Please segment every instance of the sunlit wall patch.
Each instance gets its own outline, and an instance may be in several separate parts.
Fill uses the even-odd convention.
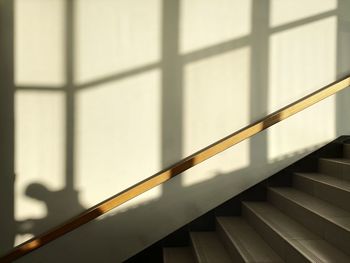
[[[284,25],[295,22],[299,20],[305,19],[309,19],[313,17],[321,16],[326,13],[333,11],[337,8],[337,0],[321,0],[323,1],[315,0],[310,0],[306,1],[302,0],[271,0],[270,3],[271,9],[270,26],[273,27]]]
[[[190,1],[184,0],[180,2],[180,40],[179,38],[180,53],[184,54],[202,49],[207,48],[247,36],[251,33],[251,9],[252,1],[250,0],[243,1],[237,0],[220,0],[216,1],[206,0],[192,0]]]
[[[273,34],[270,40],[270,53],[268,105],[270,113],[308,94],[333,81],[336,76],[336,58],[337,54],[336,45],[336,18],[333,16],[315,22],[309,23]],[[306,150],[334,138],[335,134],[335,99],[332,97],[316,105],[272,128],[268,132],[268,156],[270,161],[295,153]]]
[[[51,192],[64,189],[65,184],[65,134],[64,105],[64,94],[59,92],[25,91],[17,91],[15,98],[15,124],[16,128],[15,135],[15,170],[16,174],[15,189],[15,218],[18,223],[18,232],[24,232],[20,230],[24,225],[27,219],[37,221],[34,225],[35,230],[45,231],[45,223],[43,219],[40,226],[40,220],[48,216],[47,198],[49,198],[43,191]],[[22,242],[24,238],[31,237],[27,235],[23,236],[19,235],[15,242]],[[60,223],[59,219],[61,215],[49,215],[57,218],[56,224]]]
[[[15,0],[15,72],[15,84],[18,86],[42,86],[55,88],[65,84],[65,25],[65,1],[61,0],[52,0],[48,1],[36,0]]]
[[[148,177],[160,170],[161,152],[161,136],[160,70],[151,70],[125,79],[108,82],[77,92],[76,107],[76,128],[75,139],[76,148],[75,157],[77,186],[81,193],[81,201],[88,207],[119,192]],[[148,198],[154,198],[154,195]]]
[[[249,123],[250,97],[250,48],[246,47],[201,60],[186,65],[184,73],[184,124],[183,128],[184,140],[184,154],[188,155],[216,141]],[[201,170],[200,176],[186,176],[184,180],[186,185],[205,180],[214,175],[213,171],[228,171],[241,168],[248,165],[249,149],[247,143],[237,146],[242,152],[235,155],[224,155],[228,158],[218,158],[219,162],[213,163],[212,167],[205,166],[206,170]],[[235,158],[234,163],[231,158]]]
[[[75,48],[75,80],[76,84],[81,84],[108,78],[112,77],[120,73],[142,67],[159,62],[161,55],[161,14],[162,8],[160,0],[149,0],[145,1],[131,0],[106,0],[102,1],[90,0],[77,0],[75,6],[75,31],[76,35]]]

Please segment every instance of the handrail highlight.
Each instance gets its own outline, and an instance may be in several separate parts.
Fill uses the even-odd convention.
[[[292,103],[256,122],[241,129],[185,158],[165,169],[123,191],[103,201],[63,224],[25,242],[19,245],[7,254],[0,258],[0,262],[10,262],[28,253],[33,251],[79,227],[106,213],[112,209],[117,207],[135,197],[169,180],[179,174],[185,171],[244,140],[301,111],[330,96],[350,86],[350,75],[340,80],[334,82]]]

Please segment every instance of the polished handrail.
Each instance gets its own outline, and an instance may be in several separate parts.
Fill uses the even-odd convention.
[[[202,162],[246,139],[289,117],[342,90],[350,86],[350,75],[340,80],[334,82],[300,99],[258,121],[239,130],[187,157],[165,169],[123,191],[103,201],[63,224],[25,242],[19,245],[7,254],[0,258],[0,262],[10,262],[54,240],[96,218],[119,206],[129,200],[167,181],[173,177]]]

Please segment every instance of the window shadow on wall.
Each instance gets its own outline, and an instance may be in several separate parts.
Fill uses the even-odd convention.
[[[107,83],[118,81],[159,68],[162,73],[161,85],[161,166],[164,167],[184,157],[184,67],[189,63],[202,60],[245,47],[250,47],[249,102],[249,123],[253,122],[268,112],[269,41],[271,33],[269,22],[270,0],[252,0],[251,21],[251,34],[239,38],[226,41],[181,55],[179,46],[180,30],[180,0],[170,1],[164,0],[162,6],[162,41],[161,61],[145,65],[80,84],[74,84],[74,45],[75,33],[74,28],[75,1],[66,0],[65,11],[66,16],[65,41],[65,86],[60,88],[24,86],[14,88],[13,71],[13,57],[8,57],[13,51],[13,42],[2,41],[0,47],[1,57],[6,57],[6,68],[0,68],[1,86],[5,87],[0,95],[0,131],[5,131],[0,137],[0,149],[1,181],[0,198],[4,213],[1,213],[1,229],[7,229],[6,234],[1,236],[1,247],[7,250],[14,245],[15,234],[26,234],[37,235],[55,226],[87,209],[78,198],[80,194],[75,184],[75,150],[76,111],[75,98],[77,93]],[[96,220],[54,242],[57,256],[49,248],[44,248],[30,255],[29,258],[50,260],[50,262],[69,260],[80,261],[82,256],[77,247],[83,248],[86,253],[84,257],[92,261],[110,260],[116,254],[120,258],[133,252],[133,247],[125,248],[125,243],[141,247],[152,242],[152,234],[145,230],[150,226],[162,229],[162,226],[154,226],[154,215],[162,216],[162,221],[175,225],[185,219],[206,212],[194,204],[189,204],[176,219],[172,214],[165,215],[169,208],[176,210],[186,200],[192,200],[197,192],[202,196],[209,196],[213,194],[212,189],[219,189],[234,182],[233,178],[247,176],[254,170],[255,166],[276,165],[296,159],[303,155],[303,150],[270,163],[268,161],[268,146],[267,133],[265,132],[249,140],[249,166],[223,174],[219,173],[211,179],[185,187],[180,176],[163,185],[160,197],[117,212],[108,214],[100,220]],[[53,192],[45,185],[38,182],[32,182],[26,186],[24,195],[29,198],[40,202],[45,206],[46,216],[42,218],[30,218],[16,222],[14,215],[14,124],[14,113],[13,108],[14,92],[20,90],[63,92],[65,97],[65,188]],[[8,7],[1,6],[1,18],[6,20],[5,26],[12,20],[13,8],[11,1],[0,0]],[[348,27],[340,25],[338,39],[338,60],[345,61],[340,51],[344,49],[341,35]],[[314,21],[311,17],[296,23],[287,24],[280,28],[280,32]],[[345,103],[339,96],[337,106],[338,114],[344,113]],[[12,27],[2,26],[0,36],[9,36]],[[339,72],[344,72],[349,68],[344,61],[338,63]],[[159,231],[155,231],[154,238],[156,238]]]

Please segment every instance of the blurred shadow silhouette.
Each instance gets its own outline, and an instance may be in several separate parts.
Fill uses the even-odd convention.
[[[121,262],[121,259],[125,260],[126,256],[132,252],[134,247],[141,247],[152,241],[152,234],[156,236],[159,229],[167,229],[171,222],[180,221],[190,217],[188,222],[197,217],[207,212],[196,205],[196,197],[192,193],[200,193],[210,196],[214,194],[212,189],[220,189],[224,185],[233,189],[236,187],[232,178],[245,177],[247,180],[252,171],[253,167],[248,167],[225,173],[217,171],[215,176],[210,179],[185,187],[181,188],[181,195],[174,192],[163,195],[158,198],[126,208],[122,209],[113,210],[102,217],[89,223],[58,239],[53,242],[54,250],[50,246],[45,246],[36,251],[27,255],[17,262],[50,262],[54,263],[65,262],[79,262],[82,260],[81,247],[84,251],[84,262]],[[298,160],[305,154],[319,147],[314,147],[284,156],[270,164],[271,167]],[[29,194],[39,201],[48,196],[55,197],[55,192],[47,192],[48,190],[40,184],[34,184],[28,190]],[[158,213],[161,211],[166,211],[169,209],[175,209],[187,200],[193,202],[187,206],[185,210],[173,217],[171,213]],[[158,214],[164,224],[158,225],[154,224],[154,214]],[[227,200],[233,198],[219,191],[214,193],[217,196],[221,195]],[[47,224],[42,220],[33,222],[36,224]],[[226,211],[224,212],[232,215],[238,211]],[[55,206],[60,200],[52,200]],[[216,221],[213,221],[208,224],[214,226]],[[28,232],[34,232],[33,228],[29,228]],[[51,208],[52,213],[58,213]],[[148,262],[145,258],[145,261],[135,261],[138,262]],[[173,182],[168,180],[167,185]],[[217,206],[213,203],[213,208]],[[35,191],[34,195],[30,192]],[[43,201],[48,204],[47,200]],[[129,244],[126,248],[125,244]]]
[[[28,197],[44,203],[46,208],[47,216],[42,218],[31,218],[21,221],[17,221],[18,230],[17,230],[19,234],[31,234],[35,236],[39,235],[45,230],[49,229],[63,222],[67,219],[67,214],[77,214],[87,209],[81,205],[78,199],[78,192],[65,189],[57,191],[52,191],[48,189],[45,185],[38,183],[32,183],[26,187],[25,193]]]

